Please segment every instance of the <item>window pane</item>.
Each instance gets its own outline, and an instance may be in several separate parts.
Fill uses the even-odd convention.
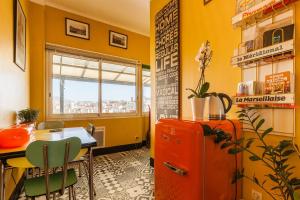
[[[136,111],[136,69],[134,66],[130,67],[125,65],[118,64],[114,64],[103,62],[102,65],[102,113],[135,113]]]
[[[69,80],[65,80],[64,85],[64,112],[65,114],[86,113],[98,113],[98,83],[96,82],[89,82],[79,81]]]
[[[52,113],[55,114],[60,114],[60,81],[61,80],[53,78],[55,79],[52,79]]]
[[[99,100],[99,62],[88,60],[81,59],[77,59],[70,57],[58,55],[53,55],[52,78],[52,114],[80,114],[99,113]]]
[[[143,87],[143,100],[142,98],[143,104],[142,106],[143,112],[149,112],[149,108],[151,105],[151,78],[150,69],[143,69],[142,73]]]

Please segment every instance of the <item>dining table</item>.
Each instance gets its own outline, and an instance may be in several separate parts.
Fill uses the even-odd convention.
[[[90,200],[94,200],[93,181],[93,147],[97,146],[97,142],[84,128],[80,127],[75,127],[73,128],[54,129],[46,130],[35,130],[30,133],[30,138],[28,142],[24,145],[20,147],[14,148],[4,149],[0,148],[0,200],[5,200],[5,170],[9,167],[6,163],[7,159],[17,158],[21,157],[25,157],[26,147],[31,143],[38,140],[47,141],[55,141],[64,139],[72,137],[76,137],[80,138],[81,142],[81,149],[88,149],[87,158],[88,156],[88,168],[89,190],[89,194]]]

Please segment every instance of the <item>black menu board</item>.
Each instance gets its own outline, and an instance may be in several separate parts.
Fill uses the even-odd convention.
[[[158,12],[155,19],[156,49],[156,119],[158,120],[162,118],[179,118],[179,107],[180,103],[179,99],[180,75],[180,49],[179,14],[180,16],[179,7],[179,0],[171,0],[163,9]]]

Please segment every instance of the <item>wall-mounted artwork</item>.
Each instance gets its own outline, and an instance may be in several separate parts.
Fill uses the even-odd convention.
[[[23,10],[19,0],[15,0],[14,3],[14,62],[18,67],[24,71],[25,71],[26,61],[26,17]]]
[[[166,6],[159,11],[155,17],[155,31],[156,45],[155,49],[156,53],[156,119],[158,120],[162,118],[180,118],[180,93],[179,95],[180,87],[180,36],[179,25],[180,19],[179,4],[179,0],[171,0]]]
[[[88,40],[90,39],[90,25],[87,23],[86,23],[79,21],[67,18],[65,18],[65,27],[66,35],[80,38]]]
[[[205,5],[212,1],[213,0],[202,0],[204,1],[204,5]]]
[[[113,31],[109,31],[109,45],[121,48],[127,49],[128,47],[128,36],[124,34],[118,33]]]

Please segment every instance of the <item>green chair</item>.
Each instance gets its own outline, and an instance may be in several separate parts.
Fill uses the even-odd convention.
[[[64,194],[65,188],[69,188],[69,200],[73,195],[73,199],[76,199],[75,195],[75,191],[73,185],[77,183],[77,179],[76,174],[74,169],[68,169],[68,163],[74,160],[78,154],[80,150],[81,146],[81,142],[79,138],[73,137],[67,139],[56,141],[36,141],[32,143],[27,147],[26,152],[26,157],[31,164],[44,170],[44,175],[39,177],[31,178],[25,180],[24,185],[25,193],[27,198],[35,199],[35,197],[43,196],[45,195],[47,200],[51,199],[50,198],[50,194],[53,194],[53,198],[55,199],[57,193]],[[51,169],[55,168],[61,168],[61,171],[50,174]]]
[[[62,121],[47,121],[39,123],[37,128],[38,130],[51,129],[59,129],[64,128],[64,122]]]

